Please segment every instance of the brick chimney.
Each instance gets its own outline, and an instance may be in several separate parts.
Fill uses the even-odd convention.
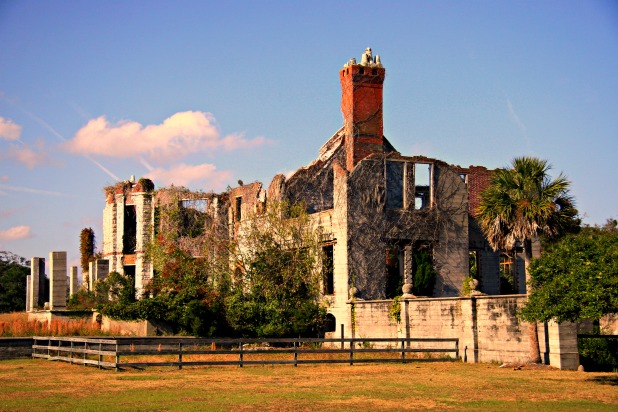
[[[361,60],[361,64],[357,64],[355,59],[351,59],[341,70],[339,74],[342,90],[341,110],[344,118],[344,125],[346,156],[346,168],[350,172],[358,162],[371,154],[384,152],[383,119],[383,84],[385,76],[385,71],[378,56],[372,57],[371,48],[367,48]]]

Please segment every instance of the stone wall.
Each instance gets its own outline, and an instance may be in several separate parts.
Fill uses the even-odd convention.
[[[345,337],[351,337],[354,324],[354,337],[455,338],[459,339],[460,356],[468,362],[513,362],[526,363],[529,358],[528,324],[520,321],[516,315],[518,310],[525,303],[526,295],[511,295],[509,296],[484,296],[469,298],[406,299],[401,301],[401,323],[397,324],[388,316],[392,300],[362,301],[349,302],[348,309],[353,321],[345,326]],[[577,327],[569,323],[560,324],[550,323],[546,325],[539,324],[539,339],[542,358],[551,365],[563,369],[576,369],[580,363],[577,348]],[[328,336],[338,337],[340,333],[340,326],[338,321],[338,331]]]

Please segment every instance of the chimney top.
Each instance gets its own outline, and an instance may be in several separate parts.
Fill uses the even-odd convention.
[[[361,57],[361,61],[360,65],[367,67],[377,67],[382,68],[383,66],[379,55],[377,55],[374,58],[372,54],[372,50],[369,46],[368,48],[366,48],[364,53]],[[358,65],[356,58],[352,58],[344,64],[343,68],[350,67],[348,66]]]

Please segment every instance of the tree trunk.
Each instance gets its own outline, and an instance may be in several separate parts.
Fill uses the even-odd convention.
[[[541,363],[541,359],[539,346],[537,322],[533,322],[529,324],[529,354],[531,363]],[[524,258],[525,268],[526,290],[527,295],[529,295],[531,291],[529,268],[532,256],[532,243],[530,239],[526,239],[524,242]]]

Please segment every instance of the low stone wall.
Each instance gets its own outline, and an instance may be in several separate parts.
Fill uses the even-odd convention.
[[[33,339],[29,337],[4,337],[0,339],[0,360],[14,359],[25,358],[32,358],[32,351]]]
[[[401,320],[399,324],[389,317],[389,313],[392,300],[349,302],[349,310],[353,313],[355,337],[455,338],[459,339],[460,357],[469,362],[517,362],[526,363],[529,359],[529,324],[521,321],[517,317],[517,313],[526,301],[526,295],[511,295],[507,296],[489,296],[442,298],[424,298],[401,300]],[[577,329],[574,324],[566,323],[560,324],[538,324],[538,335],[542,359],[551,365],[563,369],[576,369],[580,363],[577,348]]]

